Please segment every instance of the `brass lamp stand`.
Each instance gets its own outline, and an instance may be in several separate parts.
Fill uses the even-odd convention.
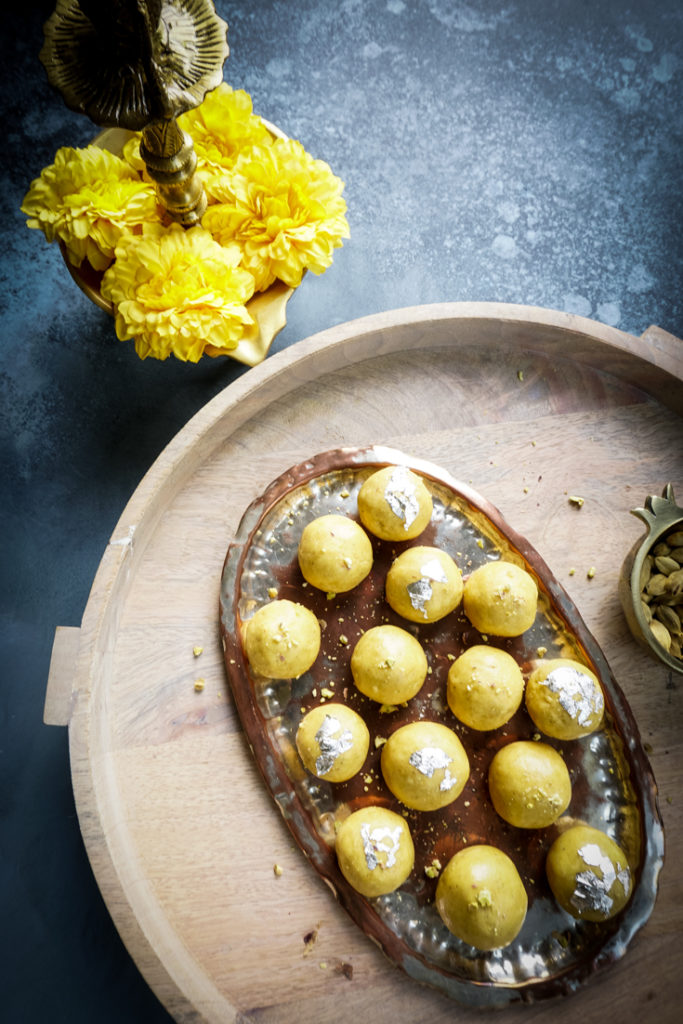
[[[76,0],[57,0],[56,8],[45,26],[45,42],[40,55],[51,84],[61,93],[68,108],[87,115],[98,127],[115,127],[142,132],[141,153],[151,179],[155,182],[160,200],[172,219],[187,227],[199,222],[207,206],[202,182],[195,173],[197,161],[191,137],[178,126],[177,116],[199,105],[207,93],[221,84],[223,64],[228,56],[227,24],[218,17],[210,0]]]

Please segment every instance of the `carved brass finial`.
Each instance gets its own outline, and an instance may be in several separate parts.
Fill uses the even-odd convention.
[[[218,17],[210,0],[59,0],[45,27],[45,42],[40,54],[51,85],[59,91],[70,109],[87,115],[99,127],[119,127],[143,133],[141,153],[160,196],[172,218],[187,226],[199,221],[207,204],[202,184],[195,174],[196,159],[190,137],[177,126],[176,117],[200,104],[207,93],[221,84],[223,64],[229,53],[226,23]]]

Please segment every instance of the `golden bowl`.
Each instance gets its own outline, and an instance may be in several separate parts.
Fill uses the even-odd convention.
[[[236,348],[224,354],[248,366],[254,366],[263,361],[275,337],[286,324],[286,306],[295,289],[278,280],[263,292],[255,294],[245,305],[255,324],[246,331]],[[69,261],[64,245],[60,242],[60,249],[66,266],[72,278],[85,295],[100,308],[112,316],[114,312],[112,304],[101,296],[100,286],[103,273],[94,269],[85,259],[79,267]],[[99,133],[93,143],[117,155],[121,155],[125,143],[133,133],[121,128],[108,128]],[[262,119],[269,132],[275,137],[284,138],[288,137],[268,121]]]
[[[673,548],[676,558],[665,550],[667,539],[678,533],[683,533],[683,509],[675,503],[673,487],[669,482],[660,496],[648,496],[643,507],[630,511],[647,525],[647,534],[633,545],[623,563],[619,581],[619,596],[628,625],[635,639],[655,658],[675,672],[683,674],[683,658],[674,653],[683,640],[680,631],[680,613],[674,609],[683,610],[683,569],[673,569],[682,545],[678,544]],[[667,634],[673,641],[671,649],[665,646]],[[655,576],[664,578],[654,580]]]

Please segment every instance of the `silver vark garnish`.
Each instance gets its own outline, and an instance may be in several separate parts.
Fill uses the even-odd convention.
[[[407,585],[407,590],[411,604],[415,609],[421,612],[427,618],[425,606],[433,594],[432,582],[448,582],[447,576],[440,562],[435,558],[421,566],[421,578],[413,583]]]
[[[316,760],[316,773],[321,776],[327,774],[332,768],[337,758],[343,753],[351,749],[353,745],[353,736],[350,730],[341,731],[341,725],[338,719],[330,715],[326,715],[315,737],[320,749],[320,753]]]
[[[394,865],[400,844],[401,827],[397,826],[393,829],[386,827],[378,827],[373,829],[367,824],[362,824],[360,830],[366,862],[369,870],[373,870],[378,866],[388,868]],[[384,864],[380,857],[381,852],[387,854]]]
[[[601,689],[590,676],[570,666],[561,666],[552,670],[541,683],[557,694],[561,706],[571,718],[575,719],[582,726],[588,726],[593,715],[602,714],[604,707],[604,699]]]
[[[411,753],[409,763],[425,776],[432,778],[436,770],[444,768],[444,776],[440,784],[439,789],[444,792],[450,790],[458,780],[452,776],[448,767],[453,761],[442,748],[426,747]]]
[[[394,469],[385,488],[384,496],[392,511],[404,524],[404,528],[406,531],[419,514],[419,508],[414,485],[411,480],[409,473],[406,467],[399,466]]]
[[[620,883],[625,894],[629,892],[630,880],[629,868],[625,868],[617,872],[611,858],[603,853],[597,844],[590,843],[580,848],[577,852],[590,869],[577,873],[575,881],[575,888],[569,901],[579,913],[589,910],[597,911],[606,916],[610,913],[614,901],[610,894],[612,887],[616,881]],[[601,876],[595,872],[596,868],[601,872]]]

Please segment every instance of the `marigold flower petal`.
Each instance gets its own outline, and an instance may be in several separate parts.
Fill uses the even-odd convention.
[[[177,224],[167,228],[155,225],[147,225],[142,236],[123,236],[116,248],[116,260],[103,276],[101,292],[114,305],[116,332],[120,340],[135,338],[136,353],[143,359],[149,356],[162,360],[172,355],[181,360],[195,362],[204,354],[223,354],[235,348],[253,321],[245,305],[255,289],[253,276],[240,265],[242,255],[237,245],[220,246],[201,225],[185,230]]]
[[[243,90],[234,90],[223,81],[218,87],[210,92],[196,109],[188,111],[178,118],[178,123],[192,138],[198,162],[198,170],[202,175],[207,172],[214,174],[231,168],[239,154],[245,149],[255,144],[268,145],[272,137],[261,119],[253,113],[251,96]]]
[[[92,144],[84,149],[63,147],[57,151],[54,163],[43,170],[39,178],[33,180],[20,208],[28,217],[27,226],[42,230],[48,242],[58,239],[64,244],[70,262],[79,267],[85,257],[97,271],[105,269],[113,259],[115,246],[122,235],[140,230],[141,224],[159,222],[160,211],[153,188],[140,180],[139,175],[123,160],[106,150]]]
[[[238,157],[232,170],[207,180],[207,189],[213,200],[201,222],[219,242],[238,241],[244,252],[243,265],[255,275],[257,291],[262,291],[279,278],[291,287],[299,286],[304,269],[320,274],[331,264],[333,251],[349,235],[345,202],[341,195],[344,185],[324,161],[313,159],[298,141],[276,139],[268,146],[253,146]]]

